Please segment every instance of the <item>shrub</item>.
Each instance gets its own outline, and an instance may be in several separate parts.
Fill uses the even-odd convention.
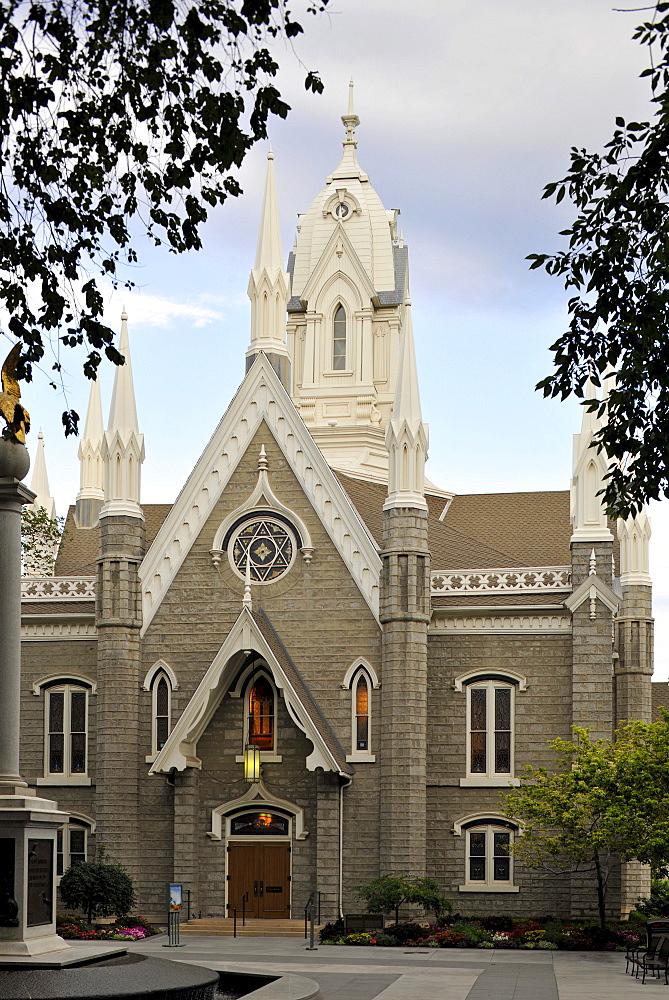
[[[321,943],[333,942],[337,939],[343,937],[345,933],[344,923],[342,919],[339,919],[335,922],[330,922],[325,924],[321,929],[319,937]]]
[[[376,936],[376,943],[378,946],[385,947],[395,946],[397,943],[396,939],[390,935],[385,933],[378,933]]]
[[[464,935],[450,928],[444,928],[436,931],[425,940],[429,947],[465,947],[467,943]]]
[[[359,897],[365,901],[368,913],[395,913],[395,922],[399,924],[399,908],[405,904],[416,904],[433,913],[437,919],[443,914],[452,912],[452,904],[441,892],[437,881],[429,878],[409,878],[387,874],[357,887],[355,891]]]
[[[477,921],[468,922],[462,921],[452,925],[452,929],[462,935],[465,940],[466,946],[471,947],[475,947],[480,943],[490,941],[491,937],[490,933]]]
[[[385,929],[385,933],[394,939],[397,944],[413,944],[421,942],[427,939],[431,933],[430,929],[422,926],[414,922],[407,922],[389,926]]]
[[[365,932],[355,932],[345,935],[342,940],[337,942],[347,945],[366,946],[378,944],[376,938],[369,933]]]
[[[61,879],[60,886],[61,897],[66,905],[86,910],[88,915],[88,924],[92,923],[93,916],[108,916],[112,914],[122,916],[128,914],[135,902],[135,895],[132,879],[119,864],[109,863],[101,846],[97,860],[89,862],[79,862],[66,870]]]
[[[641,897],[637,900],[636,911],[646,917],[669,917],[669,880],[663,879],[651,879],[651,895],[648,897]]]

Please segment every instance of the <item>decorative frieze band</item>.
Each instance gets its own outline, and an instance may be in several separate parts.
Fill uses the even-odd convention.
[[[454,615],[451,609],[435,609],[429,628],[430,634],[464,633],[473,634],[487,634],[491,633],[502,634],[567,634],[571,632],[571,616],[567,614],[563,615],[549,614],[513,614]]]
[[[79,577],[52,577],[24,577],[21,582],[21,594],[22,600],[37,601],[78,601],[95,599],[95,576]]]
[[[495,568],[473,570],[441,571],[431,571],[431,594],[436,595],[440,594],[483,593],[526,593],[546,591],[571,591],[571,567],[567,566],[551,567]]]
[[[45,622],[31,623],[22,625],[21,634],[22,641],[46,641],[58,639],[77,640],[97,640],[97,632],[93,618],[89,621],[57,622]]]

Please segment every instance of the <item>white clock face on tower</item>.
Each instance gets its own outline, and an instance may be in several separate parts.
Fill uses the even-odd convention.
[[[350,207],[344,202],[339,202],[334,208],[333,213],[336,218],[340,220],[344,220],[349,216],[350,212]]]

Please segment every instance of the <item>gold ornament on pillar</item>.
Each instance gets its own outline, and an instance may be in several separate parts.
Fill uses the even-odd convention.
[[[25,436],[30,428],[30,415],[20,402],[20,385],[16,375],[16,370],[21,348],[21,344],[16,344],[9,353],[2,367],[1,376],[3,390],[0,394],[0,411],[6,422],[6,426],[2,430],[2,437],[25,444]]]

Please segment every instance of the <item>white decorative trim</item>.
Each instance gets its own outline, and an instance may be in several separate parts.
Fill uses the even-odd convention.
[[[150,548],[139,570],[143,593],[144,633],[195,540],[211,513],[262,422],[266,422],[288,463],[370,608],[378,621],[379,582],[381,562],[375,541],[312,438],[267,358],[262,352],[257,358]]]
[[[523,830],[523,824],[519,821],[514,819],[510,819],[506,816],[494,810],[492,811],[481,811],[469,814],[462,817],[455,821],[452,828],[452,832],[454,836],[461,836],[463,827],[483,823],[510,825],[521,835]]]
[[[458,885],[458,892],[495,893],[518,893],[520,890],[518,886],[501,884],[499,885],[493,885],[482,883],[479,885],[472,883],[464,885]]]
[[[520,785],[520,779],[513,777],[509,774],[487,775],[471,775],[464,778],[460,778],[459,783],[460,787],[475,787],[480,788],[485,787],[506,788]]]
[[[157,673],[164,672],[169,680],[172,690],[175,691],[179,689],[176,673],[163,659],[159,659],[147,672],[142,686],[145,691],[150,691],[152,687],[153,681]]]
[[[150,770],[151,774],[202,766],[197,754],[197,745],[225,694],[229,689],[248,651],[253,648],[265,662],[272,674],[276,687],[283,695],[286,707],[292,719],[313,745],[313,751],[306,757],[305,766],[309,771],[318,768],[341,773],[337,762],[266,641],[257,626],[250,611],[244,607],[181,716],[174,726],[165,745],[158,755]]]
[[[83,686],[88,688],[91,695],[97,695],[97,690],[96,681],[76,671],[61,670],[60,672],[48,675],[33,683],[31,689],[33,695],[40,696],[44,688],[68,683],[72,681]]]
[[[361,751],[359,752],[346,755],[346,761],[356,763],[364,763],[368,762],[372,763],[376,762],[376,755]]]
[[[374,668],[365,657],[359,657],[352,662],[347,670],[343,679],[341,686],[342,689],[350,689],[352,681],[354,676],[360,668],[364,669],[368,675],[373,689],[378,689],[381,685],[377,673]]]
[[[447,572],[435,570],[431,571],[431,593],[435,595],[452,593],[456,594],[469,593],[529,593],[547,591],[571,591],[571,566],[566,566],[541,567],[468,569]]]
[[[72,601],[95,600],[96,576],[78,577],[52,577],[24,577],[21,581],[21,599],[28,601]]]
[[[268,791],[262,780],[256,783],[251,784],[245,793],[236,799],[221,804],[212,810],[211,819],[211,830],[207,832],[207,836],[216,841],[221,841],[223,837],[223,817],[243,809],[249,806],[262,804],[281,809],[293,815],[295,819],[295,839],[304,840],[308,835],[309,831],[304,828],[304,810],[295,804],[274,795]]]
[[[590,600],[590,617],[594,618],[596,614],[596,600],[599,599],[609,610],[612,614],[616,613],[620,605],[620,601],[615,592],[595,575],[591,573],[569,597],[564,602],[566,606],[573,614],[586,600]]]
[[[92,818],[82,813],[70,811],[69,812],[70,821],[77,822],[86,826],[89,828],[88,832],[93,835],[96,831],[96,821]]]
[[[495,668],[487,669],[478,667],[471,669],[458,675],[453,682],[453,688],[457,691],[462,691],[463,687],[481,677],[491,677],[503,681],[510,681],[518,684],[518,690],[522,692],[527,691],[527,680],[524,675],[512,668]]]
[[[57,787],[78,786],[92,786],[92,778],[81,775],[64,776],[62,775],[54,775],[47,777],[39,777],[35,779],[36,786],[53,786]]]
[[[229,530],[238,520],[246,515],[250,518],[255,512],[266,511],[282,514],[296,528],[301,540],[301,551],[305,562],[310,562],[314,551],[310,534],[306,525],[298,515],[279,501],[270,485],[268,475],[268,465],[263,444],[260,452],[257,484],[251,496],[222,522],[216,532],[210,553],[213,563],[217,565],[222,557],[224,540]],[[240,575],[238,570],[231,561],[232,569]]]
[[[77,621],[73,622],[41,622],[37,624],[23,624],[21,628],[21,641],[46,641],[56,639],[81,640],[97,640],[98,636],[94,621],[87,622]]]
[[[454,613],[454,609],[437,608],[432,611],[432,620],[429,627],[430,634],[451,633],[486,634],[490,633],[507,634],[566,634],[571,633],[572,628],[569,616],[563,614],[523,615],[488,614],[484,615],[469,614],[464,616],[460,608]]]

